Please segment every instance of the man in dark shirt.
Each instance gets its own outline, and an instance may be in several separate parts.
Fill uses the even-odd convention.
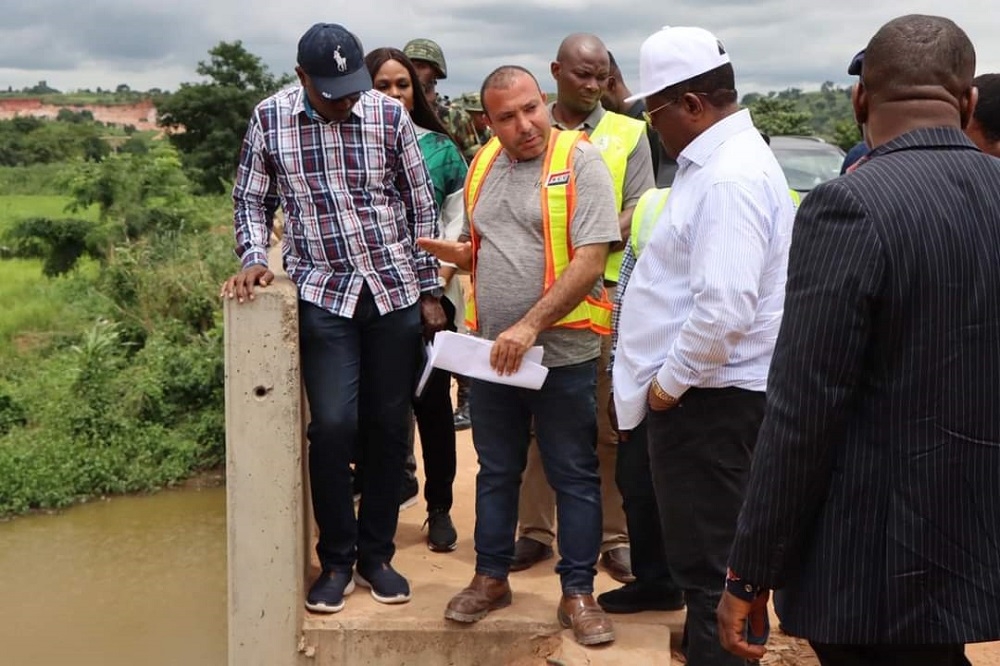
[[[625,99],[632,94],[624,81],[621,70],[612,53],[609,50],[610,74],[607,84],[606,92],[601,100],[602,106],[607,110],[623,114],[636,119],[644,120],[643,115],[645,108],[644,102],[641,98],[630,105],[625,103]],[[677,163],[665,153],[658,136],[651,127],[647,127],[647,136],[650,144],[656,183],[656,187],[670,187],[677,169]]]
[[[267,261],[273,215],[280,204],[284,210],[283,266],[298,289],[298,322],[303,386],[310,406],[308,466],[313,510],[318,529],[317,553],[322,572],[309,588],[304,605],[314,613],[339,613],[356,583],[370,589],[375,600],[392,605],[410,600],[410,583],[392,568],[411,403],[421,348],[421,329],[426,340],[446,326],[437,260],[413,242],[419,236],[438,236],[438,212],[430,179],[412,121],[401,104],[373,90],[360,39],[339,24],[315,24],[299,41],[296,72],[301,85],[280,90],[257,105],[248,125],[233,190],[235,236],[242,269],[223,284],[221,296],[243,303],[254,299],[254,287],[266,288],[275,279]],[[350,462],[359,450],[367,461],[358,511],[352,504]]]

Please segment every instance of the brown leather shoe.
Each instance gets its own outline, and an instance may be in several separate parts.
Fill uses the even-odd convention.
[[[631,568],[630,546],[618,546],[603,553],[600,558],[601,564],[613,579],[621,583],[630,583],[636,580]]]
[[[464,623],[471,623],[479,621],[486,616],[489,611],[495,610],[511,605],[512,595],[508,581],[504,579],[498,579],[482,575],[476,574],[469,585],[450,600],[444,614],[446,619]]]
[[[592,594],[580,595],[563,595],[557,613],[560,624],[565,628],[572,628],[576,641],[582,645],[596,645],[614,641],[614,628],[610,619],[596,602]]]

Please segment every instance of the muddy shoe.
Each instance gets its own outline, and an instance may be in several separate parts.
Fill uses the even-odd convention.
[[[590,594],[581,595],[563,595],[558,609],[557,616],[560,623],[564,628],[572,628],[575,640],[582,645],[596,645],[614,641],[614,631],[612,622]]]
[[[476,574],[469,585],[450,600],[444,614],[446,619],[464,623],[471,623],[479,621],[487,615],[489,611],[500,609],[510,605],[512,600],[512,596],[508,581],[504,579],[498,579]]]

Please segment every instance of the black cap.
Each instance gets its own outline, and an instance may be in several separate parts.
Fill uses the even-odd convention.
[[[339,24],[316,23],[301,38],[298,45],[297,62],[323,97],[327,99],[340,99],[372,88],[372,80],[364,61],[364,53],[360,40],[352,33]]]
[[[860,76],[862,72],[865,50],[863,49],[856,54],[851,61],[848,70],[848,74],[854,76]]]

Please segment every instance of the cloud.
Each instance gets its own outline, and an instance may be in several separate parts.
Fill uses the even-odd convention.
[[[549,88],[548,66],[562,38],[570,32],[591,32],[600,35],[619,60],[627,81],[636,86],[638,49],[643,39],[663,25],[700,25],[720,36],[732,56],[740,92],[820,85],[825,80],[848,85],[847,63],[884,21],[907,12],[946,14],[965,29],[978,47],[980,72],[1000,70],[1000,16],[975,0],[882,0],[843,0],[838,3],[803,3],[796,0],[675,0],[669,4],[620,0],[415,0],[405,3],[394,0],[301,0],[295,3],[276,3],[272,0],[91,0],[85,3],[62,0],[37,0],[5,8],[0,33],[0,86],[23,87],[44,79],[58,89],[113,87],[123,81],[135,89],[154,87],[175,89],[180,82],[196,80],[195,66],[217,42],[238,40],[279,73],[293,70],[297,38],[315,21],[341,22],[359,35],[367,49],[388,45],[401,46],[412,37],[431,37],[443,45],[450,76],[438,88],[451,95],[478,88],[484,75],[500,64],[526,65]]]

